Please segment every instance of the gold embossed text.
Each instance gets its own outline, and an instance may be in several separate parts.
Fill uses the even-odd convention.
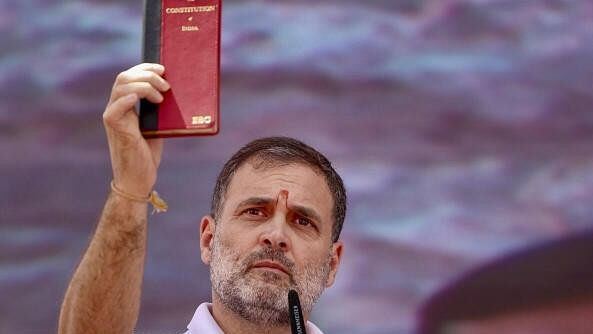
[[[192,119],[192,125],[198,125],[211,124],[212,120],[211,116],[193,116]]]
[[[184,7],[166,8],[165,11],[168,14],[176,14],[189,13],[210,12],[215,10],[216,9],[216,5],[209,5],[207,6],[200,6],[188,7]]]

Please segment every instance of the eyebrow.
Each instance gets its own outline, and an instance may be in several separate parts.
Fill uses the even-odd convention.
[[[291,210],[302,216],[313,219],[318,222],[322,221],[320,216],[314,209],[307,207],[299,205],[289,205],[289,210]],[[253,205],[269,205],[277,200],[272,198],[266,197],[252,197],[240,202],[237,206],[237,208]]]
[[[289,206],[289,209],[297,213],[302,216],[313,219],[314,220],[318,222],[321,222],[321,218],[317,213],[316,211],[310,208],[298,205],[292,205],[294,206]]]
[[[255,205],[266,205],[272,203],[274,200],[272,198],[262,197],[252,197],[241,202],[237,205],[237,209],[244,206]]]

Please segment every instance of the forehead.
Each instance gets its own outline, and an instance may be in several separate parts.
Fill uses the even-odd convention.
[[[331,214],[333,206],[333,199],[325,178],[321,173],[306,165],[297,163],[277,166],[260,166],[251,162],[246,162],[237,170],[232,179],[225,195],[223,211],[250,197],[263,197],[276,198],[281,190],[287,190],[289,203],[306,206],[315,209],[323,219],[331,220]]]

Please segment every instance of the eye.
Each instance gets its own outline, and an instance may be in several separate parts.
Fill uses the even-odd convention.
[[[263,216],[264,214],[263,210],[259,208],[248,208],[241,213],[244,214],[251,216]]]
[[[296,222],[298,224],[305,227],[308,226],[313,226],[313,222],[309,219],[304,217],[297,217]]]

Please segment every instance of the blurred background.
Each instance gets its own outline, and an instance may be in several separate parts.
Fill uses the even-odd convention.
[[[314,311],[313,320],[328,333],[392,334],[413,332],[417,307],[432,293],[469,268],[532,243],[574,233],[593,225],[593,2],[583,0],[399,0],[244,1],[224,0],[223,13],[221,99],[222,129],[220,135],[210,138],[167,139],[157,189],[170,204],[170,212],[150,217],[149,246],[138,333],[182,333],[199,303],[210,299],[208,268],[199,261],[199,218],[207,212],[216,175],[226,159],[248,140],[267,135],[295,136],[325,153],[342,175],[349,191],[349,210],[342,238],[346,245],[343,264],[335,286],[327,290]],[[111,170],[101,117],[115,75],[140,61],[143,4],[141,0],[113,1],[1,0],[0,5],[0,243],[0,333],[47,333],[56,331],[58,311],[69,279],[87,244],[108,193]]]

